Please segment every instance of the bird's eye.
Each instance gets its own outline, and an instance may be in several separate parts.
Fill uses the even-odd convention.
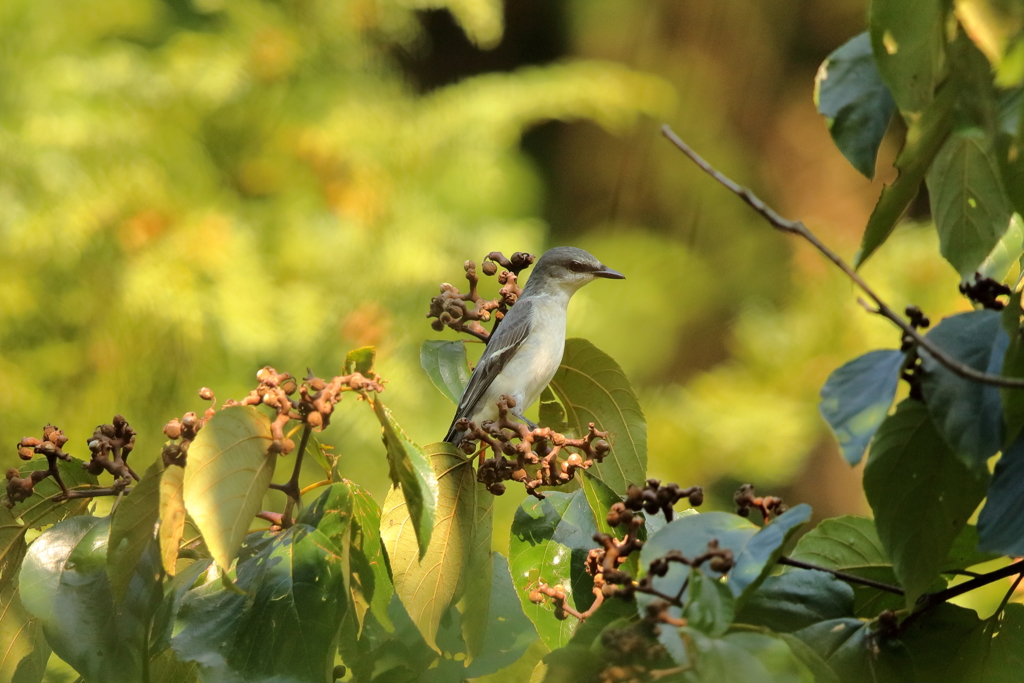
[[[581,272],[585,272],[587,269],[586,265],[579,261],[573,260],[569,265],[569,269],[573,272],[579,273]]]

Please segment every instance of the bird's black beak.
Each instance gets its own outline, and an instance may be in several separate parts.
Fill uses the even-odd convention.
[[[602,269],[594,271],[592,274],[596,277],[611,279],[625,279],[625,275],[613,269],[603,266]]]

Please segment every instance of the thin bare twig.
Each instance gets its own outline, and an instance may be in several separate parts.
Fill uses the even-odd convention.
[[[785,565],[808,570],[813,570],[825,572],[847,582],[867,586],[898,595],[904,595],[904,591],[900,587],[869,579],[841,571],[815,565],[798,560],[793,559],[786,556],[781,556],[778,561],[778,564]]]
[[[800,221],[792,221],[782,217],[747,188],[741,186],[714,168],[676,135],[668,125],[663,125],[662,132],[672,143],[705,172],[744,201],[778,230],[804,238],[837,267],[873,301],[875,307],[874,312],[888,319],[896,325],[921,348],[925,350],[941,364],[959,376],[975,382],[1006,388],[1024,388],[1024,379],[1003,377],[979,371],[959,361],[924,336],[885,302],[852,267],[822,242]]]

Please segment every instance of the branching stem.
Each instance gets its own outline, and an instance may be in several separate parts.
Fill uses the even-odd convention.
[[[271,484],[270,488],[282,491],[288,496],[282,518],[282,526],[287,527],[293,525],[292,513],[295,504],[299,503],[301,499],[301,491],[298,484],[303,458],[313,427],[307,423],[304,427],[303,433],[297,453],[291,478],[284,484]]]
[[[923,335],[884,301],[853,268],[822,242],[802,222],[785,219],[767,205],[750,190],[738,184],[714,168],[676,135],[667,124],[661,129],[665,136],[701,169],[744,201],[763,217],[773,227],[781,231],[804,238],[837,267],[859,288],[870,298],[874,305],[874,312],[888,319],[901,329],[905,336],[924,349],[941,364],[959,376],[975,382],[1006,388],[1024,389],[1024,379],[1003,377],[982,372],[956,359]]]

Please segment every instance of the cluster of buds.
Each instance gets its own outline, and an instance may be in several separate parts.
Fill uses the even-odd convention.
[[[676,550],[669,551],[665,556],[652,560],[649,567],[649,575],[661,577],[666,575],[672,562],[689,566],[693,568],[698,568],[707,563],[708,568],[720,574],[728,572],[734,565],[734,557],[731,550],[720,548],[718,539],[712,539],[708,544],[706,551],[702,554],[690,559],[683,556],[680,551]]]
[[[593,422],[589,424],[588,432],[583,438],[573,439],[546,427],[531,428],[527,425],[511,418],[510,411],[516,404],[514,398],[503,395],[497,403],[499,419],[484,421],[478,425],[464,417],[456,422],[456,428],[467,433],[458,446],[468,455],[476,454],[478,445],[482,446],[479,451],[480,461],[477,478],[493,495],[501,495],[505,490],[504,481],[512,480],[524,484],[528,493],[538,498],[543,498],[538,486],[559,486],[572,480],[577,469],[587,469],[595,462],[600,463],[610,451],[607,432],[597,430]],[[487,447],[494,453],[492,458],[483,458]],[[566,452],[567,447],[580,452]]]
[[[563,586],[559,584],[554,586],[551,586],[541,581],[529,594],[529,600],[535,604],[539,604],[543,602],[547,599],[551,599],[554,606],[554,614],[557,619],[562,620],[566,619],[570,615],[582,620],[586,618],[587,614],[581,613],[567,603],[567,595]]]
[[[910,324],[915,330],[928,328],[932,322],[917,305],[908,305],[905,309],[905,313],[909,319]],[[901,345],[900,350],[906,353],[915,349],[916,345],[916,340],[909,333],[904,333],[901,338]]]
[[[481,323],[493,320],[495,327],[523,292],[518,285],[518,274],[536,260],[533,255],[521,252],[514,253],[510,259],[499,252],[492,252],[486,256],[481,269],[486,276],[498,275],[498,283],[502,286],[494,299],[484,299],[478,292],[479,278],[474,261],[465,261],[464,266],[470,291],[463,293],[451,283],[442,283],[439,296],[432,297],[427,317],[436,319],[430,324],[437,331],[441,331],[446,327],[469,334],[485,342],[489,339],[491,333]],[[505,269],[498,273],[498,265]]]
[[[138,481],[139,477],[126,462],[135,445],[136,432],[122,415],[115,415],[111,424],[98,425],[87,443],[92,456],[89,462],[82,465],[90,474],[97,475],[106,472],[115,477],[115,486],[124,487],[133,481]]]
[[[998,300],[997,297],[1011,295],[1012,291],[1010,287],[991,278],[984,277],[979,273],[975,273],[975,281],[971,283],[964,281],[959,286],[959,291],[966,296],[973,302],[981,304],[984,308],[998,311],[1003,309],[1006,304],[1002,301]]]
[[[737,514],[743,517],[748,517],[752,509],[758,510],[761,514],[765,523],[769,522],[771,515],[780,515],[788,509],[781,498],[770,496],[759,497],[755,495],[755,487],[751,484],[743,484],[734,495],[733,500],[737,507]]]
[[[185,467],[189,447],[207,420],[215,414],[215,395],[211,389],[204,387],[199,392],[199,396],[204,400],[213,402],[212,406],[207,408],[202,419],[193,411],[185,413],[180,419],[176,418],[169,421],[163,428],[163,433],[172,441],[163,447],[162,458],[165,466],[175,465]]]
[[[638,512],[642,510],[648,514],[655,514],[659,511],[664,513],[666,522],[672,521],[674,513],[674,506],[681,498],[687,498],[691,507],[698,507],[703,503],[704,497],[702,486],[694,486],[683,489],[678,484],[672,483],[664,485],[657,479],[647,479],[644,488],[633,485],[628,486],[624,507],[631,511]]]
[[[58,458],[67,461],[71,461],[71,456],[63,452],[62,448],[68,442],[68,437],[58,427],[48,424],[43,428],[43,438],[24,437],[18,444],[18,453],[20,458],[27,461],[32,459],[34,455],[42,455],[46,457],[49,468],[32,472],[26,477],[21,477],[18,468],[9,468],[6,473],[7,484],[6,489],[7,496],[5,503],[8,507],[25,500],[31,495],[36,484],[52,475],[65,495],[68,489],[60,477],[56,462]]]

